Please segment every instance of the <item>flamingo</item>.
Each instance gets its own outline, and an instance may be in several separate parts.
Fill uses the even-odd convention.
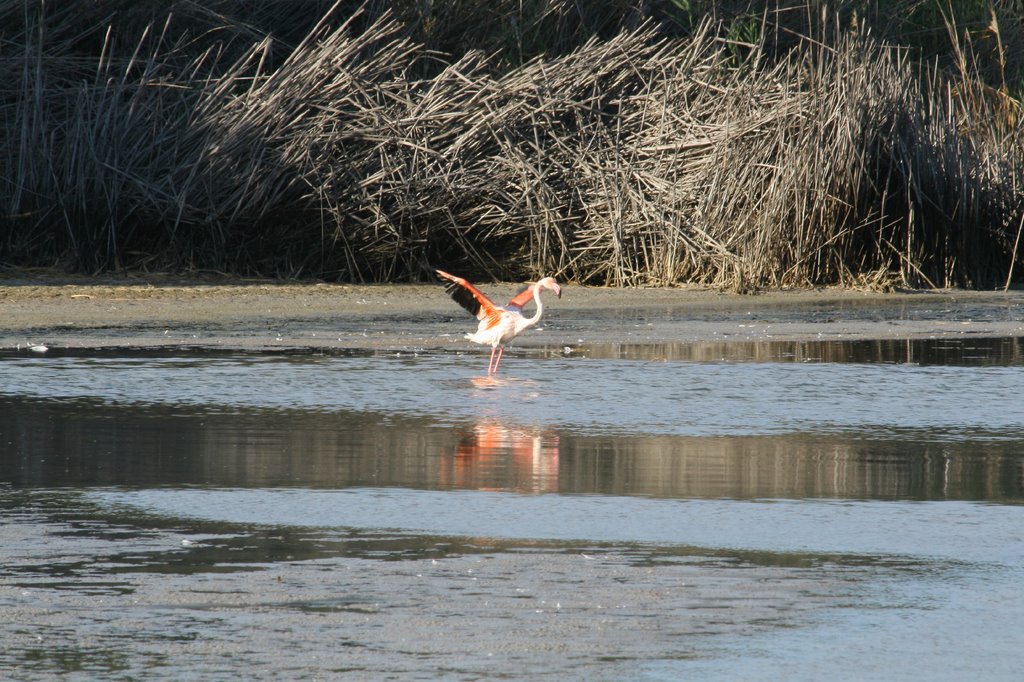
[[[542,288],[551,290],[560,298],[562,289],[553,277],[545,277],[530,285],[510,300],[506,307],[499,307],[471,283],[464,279],[440,270],[435,271],[444,282],[446,290],[452,299],[481,321],[476,332],[465,336],[469,340],[482,345],[490,345],[492,349],[488,367],[488,377],[496,373],[505,346],[521,333],[538,323],[543,313],[543,305],[540,294]],[[532,299],[536,304],[536,311],[532,317],[524,317],[522,308]]]

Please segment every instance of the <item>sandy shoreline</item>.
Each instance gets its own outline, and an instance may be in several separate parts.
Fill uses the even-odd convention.
[[[0,349],[10,350],[35,344],[58,348],[125,348],[175,346],[258,350],[278,348],[355,348],[388,349],[470,347],[460,336],[475,325],[435,284],[389,285],[355,285],[151,277],[89,279],[8,273],[0,279]],[[570,286],[548,308],[546,329],[516,341],[522,345],[637,342],[646,343],[739,340],[881,339],[941,336],[1024,336],[1024,292],[930,291],[887,294],[839,289],[790,290],[741,295],[700,288],[619,289]],[[500,302],[517,291],[518,284],[483,284],[481,288]]]

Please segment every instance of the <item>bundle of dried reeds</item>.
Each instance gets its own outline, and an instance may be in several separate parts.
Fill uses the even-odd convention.
[[[432,262],[480,276],[515,279],[545,273],[583,282],[625,285],[694,281],[732,287],[878,282],[941,286],[1001,284],[1014,257],[1013,244],[1024,210],[1024,155],[1019,124],[993,123],[959,80],[917,70],[901,51],[854,32],[829,45],[806,39],[784,60],[766,59],[762,45],[723,41],[721,26],[708,19],[686,38],[665,38],[648,25],[501,72],[491,56],[471,52],[430,70],[442,57],[409,40],[402,24],[389,17],[340,21],[331,11],[283,59],[269,36],[254,36],[247,45],[168,38],[170,20],[149,26],[127,59],[110,31],[95,65],[65,60],[46,47],[46,17],[27,18],[21,58],[2,61],[0,69],[19,76],[0,95],[7,125],[0,127],[0,204],[7,234],[0,238],[0,258],[13,261],[72,258],[80,268],[100,269],[153,260],[163,265],[373,281],[420,278]]]

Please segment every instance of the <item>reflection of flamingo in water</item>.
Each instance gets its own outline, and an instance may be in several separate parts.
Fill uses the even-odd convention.
[[[494,422],[481,422],[468,429],[460,429],[460,437],[449,470],[447,457],[441,461],[441,481],[447,485],[485,490],[518,490],[536,492],[553,492],[558,490],[559,460],[559,438],[556,433],[531,429],[510,428]]]
[[[545,277],[528,287],[517,295],[504,307],[499,307],[478,289],[466,280],[437,269],[438,276],[445,281],[446,290],[453,299],[480,321],[476,333],[466,335],[467,339],[480,344],[493,346],[488,368],[488,376],[494,374],[497,370],[505,345],[525,330],[539,322],[544,309],[540,295],[541,288],[551,289],[560,299],[561,295],[561,287],[552,277]],[[527,318],[522,313],[523,307],[532,299],[536,304],[536,311],[532,317]]]

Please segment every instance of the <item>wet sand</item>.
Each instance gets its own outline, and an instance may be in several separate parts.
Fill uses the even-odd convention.
[[[52,348],[96,348],[183,347],[258,350],[281,348],[320,348],[397,350],[470,347],[461,337],[476,325],[436,284],[400,285],[351,285],[230,280],[218,277],[184,279],[167,277],[87,278],[20,272],[0,275],[0,347],[7,350],[42,344]],[[560,301],[549,297],[543,329],[516,340],[519,345],[537,345],[776,340],[928,338],[951,336],[1024,336],[1024,292],[918,291],[887,294],[843,289],[774,290],[751,295],[732,294],[698,287],[627,289],[585,287],[568,284]],[[480,286],[499,303],[514,294],[521,285],[501,283]]]

